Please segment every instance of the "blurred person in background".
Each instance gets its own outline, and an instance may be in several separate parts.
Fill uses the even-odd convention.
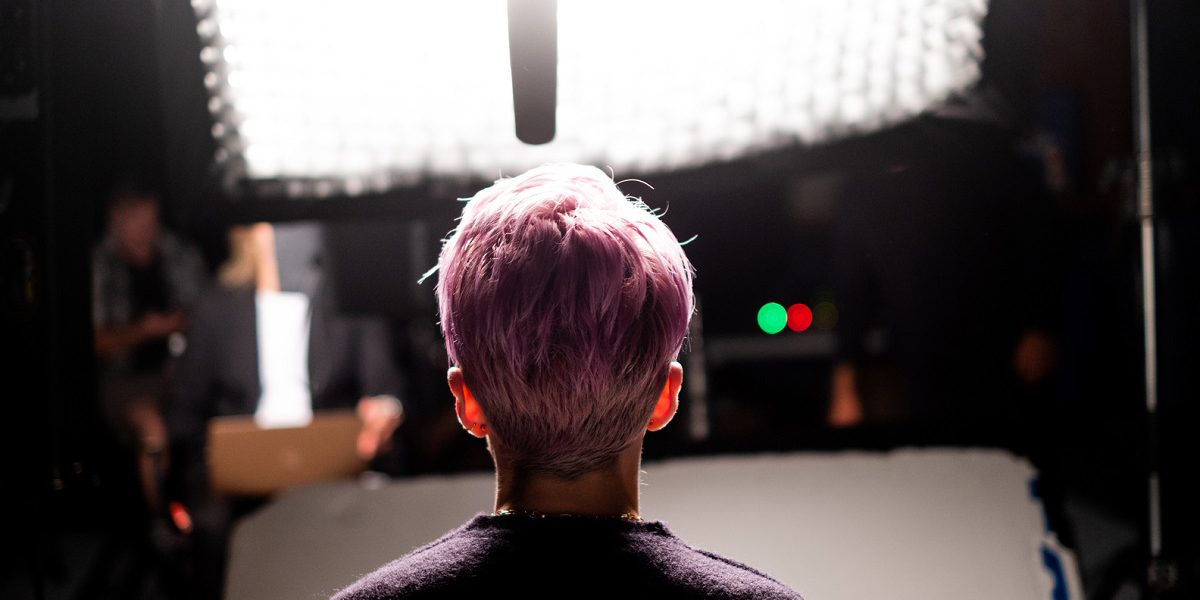
[[[1047,415],[1052,408],[1051,376],[1057,361],[1057,334],[1061,319],[1061,253],[1054,235],[1052,205],[1013,149],[1013,138],[998,128],[983,124],[926,118],[880,138],[875,155],[858,167],[838,208],[835,243],[840,312],[838,361],[833,370],[828,421],[834,427],[892,420],[915,426],[923,434],[959,436],[962,431],[1011,434],[1000,429]],[[873,349],[865,341],[873,329],[885,334]]]
[[[940,438],[947,434],[962,440],[957,431],[1010,429],[1009,437],[1052,409],[1062,315],[1063,256],[1057,206],[1035,178],[1038,170],[1053,178],[1051,161],[1037,166],[1017,148],[1042,116],[1041,70],[1047,8],[1044,2],[999,0],[989,3],[982,37],[986,57],[980,83],[939,103],[915,119],[864,139],[848,165],[848,182],[835,222],[836,292],[839,300],[838,353],[832,375],[827,422],[834,427],[901,421]],[[866,343],[871,331],[883,332],[885,338]]]
[[[799,598],[792,590],[750,567],[688,546],[660,522],[643,520],[639,512],[639,475],[644,434],[664,428],[676,412],[683,375],[677,359],[694,309],[691,265],[673,234],[641,201],[624,197],[610,178],[594,167],[551,164],[496,183],[472,197],[439,259],[437,292],[443,335],[452,364],[447,377],[461,425],[470,435],[485,439],[495,464],[497,488],[493,510],[365,577],[336,596],[337,600],[408,598],[459,598],[483,595],[542,597]]]
[[[161,469],[167,437],[159,405],[169,379],[172,360],[183,349],[191,311],[207,281],[207,272],[200,252],[162,226],[159,194],[139,183],[127,180],[113,187],[108,200],[105,236],[92,252],[94,350],[99,362],[101,399],[104,414],[121,442],[136,451],[139,475],[146,500],[152,514],[161,509],[155,470]]]
[[[204,294],[194,313],[193,333],[171,386],[166,409],[172,460],[170,491],[187,510],[192,529],[194,575],[201,598],[219,598],[223,587],[228,540],[232,522],[261,505],[260,498],[237,499],[220,496],[210,488],[204,449],[209,421],[216,416],[251,415],[260,427],[299,427],[309,424],[315,411],[353,407],[363,422],[356,449],[363,459],[381,459],[393,448],[392,439],[404,416],[400,397],[403,381],[393,362],[391,346],[384,324],[375,319],[337,314],[320,268],[320,229],[314,225],[275,226],[261,223],[234,227],[229,233],[230,257],[218,270],[219,284]]]

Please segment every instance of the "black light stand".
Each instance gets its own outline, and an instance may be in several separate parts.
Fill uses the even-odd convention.
[[[1146,0],[1131,0],[1131,6],[1134,119],[1137,215],[1140,224],[1145,372],[1145,385],[1148,488],[1147,538],[1149,555],[1146,574],[1147,590],[1150,598],[1162,598],[1174,591],[1178,581],[1178,568],[1174,561],[1164,557],[1162,551],[1162,502],[1160,488],[1160,463],[1159,450],[1157,346],[1155,256],[1154,188],[1149,95],[1148,30]]]

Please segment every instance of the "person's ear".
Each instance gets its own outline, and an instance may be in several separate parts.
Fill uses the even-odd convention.
[[[668,424],[677,412],[683,374],[681,365],[677,362],[671,362],[666,382],[656,404],[650,420],[647,425],[647,431],[659,431]]]
[[[460,424],[470,435],[480,438],[486,437],[488,433],[486,419],[480,406],[467,387],[461,370],[457,367],[451,367],[448,372],[448,383],[455,400],[455,411]]]

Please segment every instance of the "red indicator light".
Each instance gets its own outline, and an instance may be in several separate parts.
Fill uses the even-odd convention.
[[[190,516],[186,509],[180,502],[172,501],[169,505],[169,514],[177,529],[184,534],[190,534],[193,530],[193,524]]]
[[[810,327],[813,321],[813,314],[810,308],[804,304],[794,304],[787,309],[787,327],[796,332],[800,332],[804,331]]]

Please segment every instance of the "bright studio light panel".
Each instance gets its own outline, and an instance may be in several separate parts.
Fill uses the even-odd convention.
[[[816,144],[902,122],[963,93],[979,81],[986,0],[742,0],[738,2],[683,2],[644,0],[558,1],[558,137],[548,145],[526,146],[515,138],[508,49],[506,3],[501,0],[422,2],[380,0],[194,0],[218,148],[215,158],[229,188],[266,183],[290,196],[352,195],[381,191],[434,178],[491,178],[514,174],[544,162],[573,161],[611,167],[619,173],[664,171],[707,164],[778,148]]]

